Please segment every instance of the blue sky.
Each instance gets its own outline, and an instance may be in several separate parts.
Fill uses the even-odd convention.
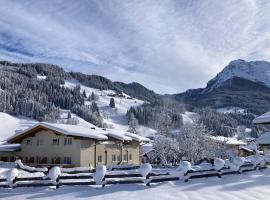
[[[269,60],[270,54],[270,1],[242,0],[228,0],[224,1],[208,0],[127,0],[51,0],[47,1],[39,0],[0,0],[0,59],[21,62],[43,62],[57,64],[63,67],[67,70],[80,71],[90,74],[99,74],[116,81],[131,82],[138,82],[149,88],[161,93],[170,93],[181,92],[191,88],[204,87],[209,79],[213,78],[222,68],[232,60],[240,58],[250,60]]]

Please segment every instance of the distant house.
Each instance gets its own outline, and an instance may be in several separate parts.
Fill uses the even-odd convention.
[[[263,134],[257,139],[256,143],[260,146],[261,151],[262,150],[264,154],[270,154],[270,132],[267,132]]]
[[[0,145],[0,160],[5,161],[12,161],[18,156],[25,163],[32,165],[49,165],[72,166],[90,166],[95,167],[100,164],[106,165],[129,164],[140,164],[139,153],[140,144],[149,141],[149,139],[131,133],[108,129],[103,129],[95,127],[88,128],[80,126],[61,124],[39,123],[8,139],[7,143]]]
[[[264,154],[270,154],[270,132],[264,132],[256,141],[256,142],[259,146],[261,150],[262,150]],[[270,112],[268,112],[254,119],[253,122],[255,124],[270,124]]]
[[[247,143],[234,137],[214,136],[216,137],[211,137],[215,140],[219,142],[224,144],[226,148],[228,153],[231,154],[241,156],[246,156],[246,150],[242,148],[247,145]]]

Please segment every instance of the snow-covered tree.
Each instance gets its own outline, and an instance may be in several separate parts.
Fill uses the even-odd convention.
[[[159,161],[161,165],[167,165],[175,162],[181,159],[181,153],[179,148],[179,144],[177,140],[173,138],[169,137],[166,136],[162,134],[158,134],[156,138],[154,139],[153,148],[154,149],[153,153],[150,154],[150,162],[154,162]]]
[[[66,124],[76,125],[79,124],[79,121],[77,117],[71,117],[73,118],[68,118],[66,122]]]
[[[100,115],[98,106],[97,105],[95,102],[92,102],[91,107],[90,107],[92,112],[96,112],[99,116]]]
[[[214,156],[219,156],[223,153],[222,146],[220,143],[210,137],[212,132],[208,131],[205,126],[201,123],[193,123],[191,124],[187,124],[183,126],[180,132],[180,134],[178,134],[176,138],[179,144],[180,151],[184,154],[183,155],[187,159],[193,163],[205,158],[210,159],[216,157]]]
[[[114,98],[111,98],[110,101],[109,105],[111,108],[115,108],[115,102]]]
[[[99,97],[98,95],[97,95],[93,92],[92,92],[88,99],[90,101],[98,101]]]
[[[129,118],[128,121],[129,128],[128,131],[132,133],[137,133],[138,123],[138,121],[135,117],[133,113],[131,113]]]
[[[68,119],[72,118],[71,117],[71,112],[68,112],[67,120]]]
[[[87,98],[86,92],[87,91],[83,90],[83,98]]]
[[[166,136],[170,136],[171,135],[172,127],[172,122],[171,118],[168,113],[166,113],[163,109],[163,113],[160,113],[160,117],[157,125],[158,127],[158,132],[159,132],[164,135]]]

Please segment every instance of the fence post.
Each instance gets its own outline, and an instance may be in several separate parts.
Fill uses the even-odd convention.
[[[17,181],[17,177],[15,177],[12,181],[12,185],[10,186],[12,190],[13,189],[15,188],[15,185]]]
[[[222,171],[220,170],[218,170],[218,178],[222,178]]]
[[[57,190],[60,186],[60,182],[59,184],[60,178],[60,176],[58,176],[56,180],[56,188]]]
[[[102,180],[102,188],[104,188],[106,184],[105,179],[105,175]]]
[[[146,186],[150,186],[151,180],[150,181],[150,177],[149,173],[146,177],[146,180],[149,180],[146,182]]]

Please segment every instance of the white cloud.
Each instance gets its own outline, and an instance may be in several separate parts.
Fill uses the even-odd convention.
[[[269,46],[270,42],[270,5],[267,1],[251,0],[231,0],[225,1],[207,0],[203,1],[191,0],[173,0],[99,1],[89,1],[85,0],[75,1],[37,1],[33,0],[23,1],[16,1],[2,0],[0,10],[0,59],[8,59],[16,61],[37,62],[46,62],[58,64],[68,69],[104,75],[117,81],[133,82],[137,81],[158,92],[167,93],[180,92],[190,88],[204,87],[207,81],[214,76],[231,60],[240,58],[249,60],[258,59],[269,60],[270,54]]]

